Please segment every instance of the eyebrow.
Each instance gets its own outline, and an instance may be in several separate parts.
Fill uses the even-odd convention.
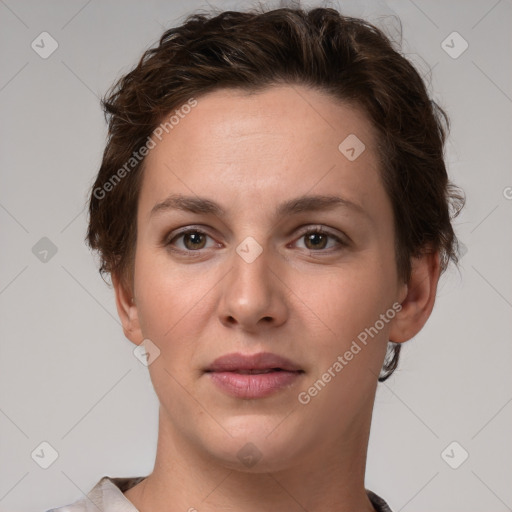
[[[330,210],[341,207],[353,210],[356,213],[364,215],[368,217],[368,213],[358,204],[338,196],[332,195],[304,195],[284,202],[277,207],[274,214],[277,217],[282,217],[299,214],[298,213]],[[150,213],[150,217],[160,213],[175,210],[180,210],[196,214],[210,214],[222,218],[226,216],[226,210],[217,203],[207,198],[196,196],[187,196],[180,194],[171,194],[163,201],[155,204]]]

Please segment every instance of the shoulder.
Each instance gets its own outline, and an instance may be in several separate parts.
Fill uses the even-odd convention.
[[[114,478],[103,476],[86,496],[79,499],[71,504],[48,510],[45,512],[138,512],[132,503],[124,496],[124,492],[138,483],[146,477]]]

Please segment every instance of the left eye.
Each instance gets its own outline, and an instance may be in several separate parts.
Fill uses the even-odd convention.
[[[330,239],[334,241],[334,246],[339,245],[345,245],[340,238],[332,234],[321,229],[312,229],[302,234],[298,240],[305,240],[305,250],[320,250],[333,247],[327,247],[328,241]]]

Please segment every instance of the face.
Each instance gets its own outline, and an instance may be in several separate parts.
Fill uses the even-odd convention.
[[[197,98],[197,105],[170,130],[146,157],[138,211],[134,279],[134,304],[126,306],[125,331],[135,344],[147,338],[161,351],[149,368],[168,434],[228,465],[241,465],[240,448],[264,455],[254,472],[282,469],[328,447],[343,450],[357,443],[371,414],[377,379],[396,316],[407,287],[398,280],[395,263],[392,207],[380,178],[374,129],[362,111],[305,87],[278,86],[253,95],[233,90],[222,90]]]

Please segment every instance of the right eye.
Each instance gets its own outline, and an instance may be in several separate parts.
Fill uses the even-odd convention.
[[[195,228],[193,229],[189,229],[182,231],[176,235],[166,243],[167,246],[171,246],[171,250],[188,253],[195,252],[208,247],[205,247],[206,241],[207,238],[211,238],[208,234],[201,230]],[[176,247],[175,242],[181,240],[181,247]]]

